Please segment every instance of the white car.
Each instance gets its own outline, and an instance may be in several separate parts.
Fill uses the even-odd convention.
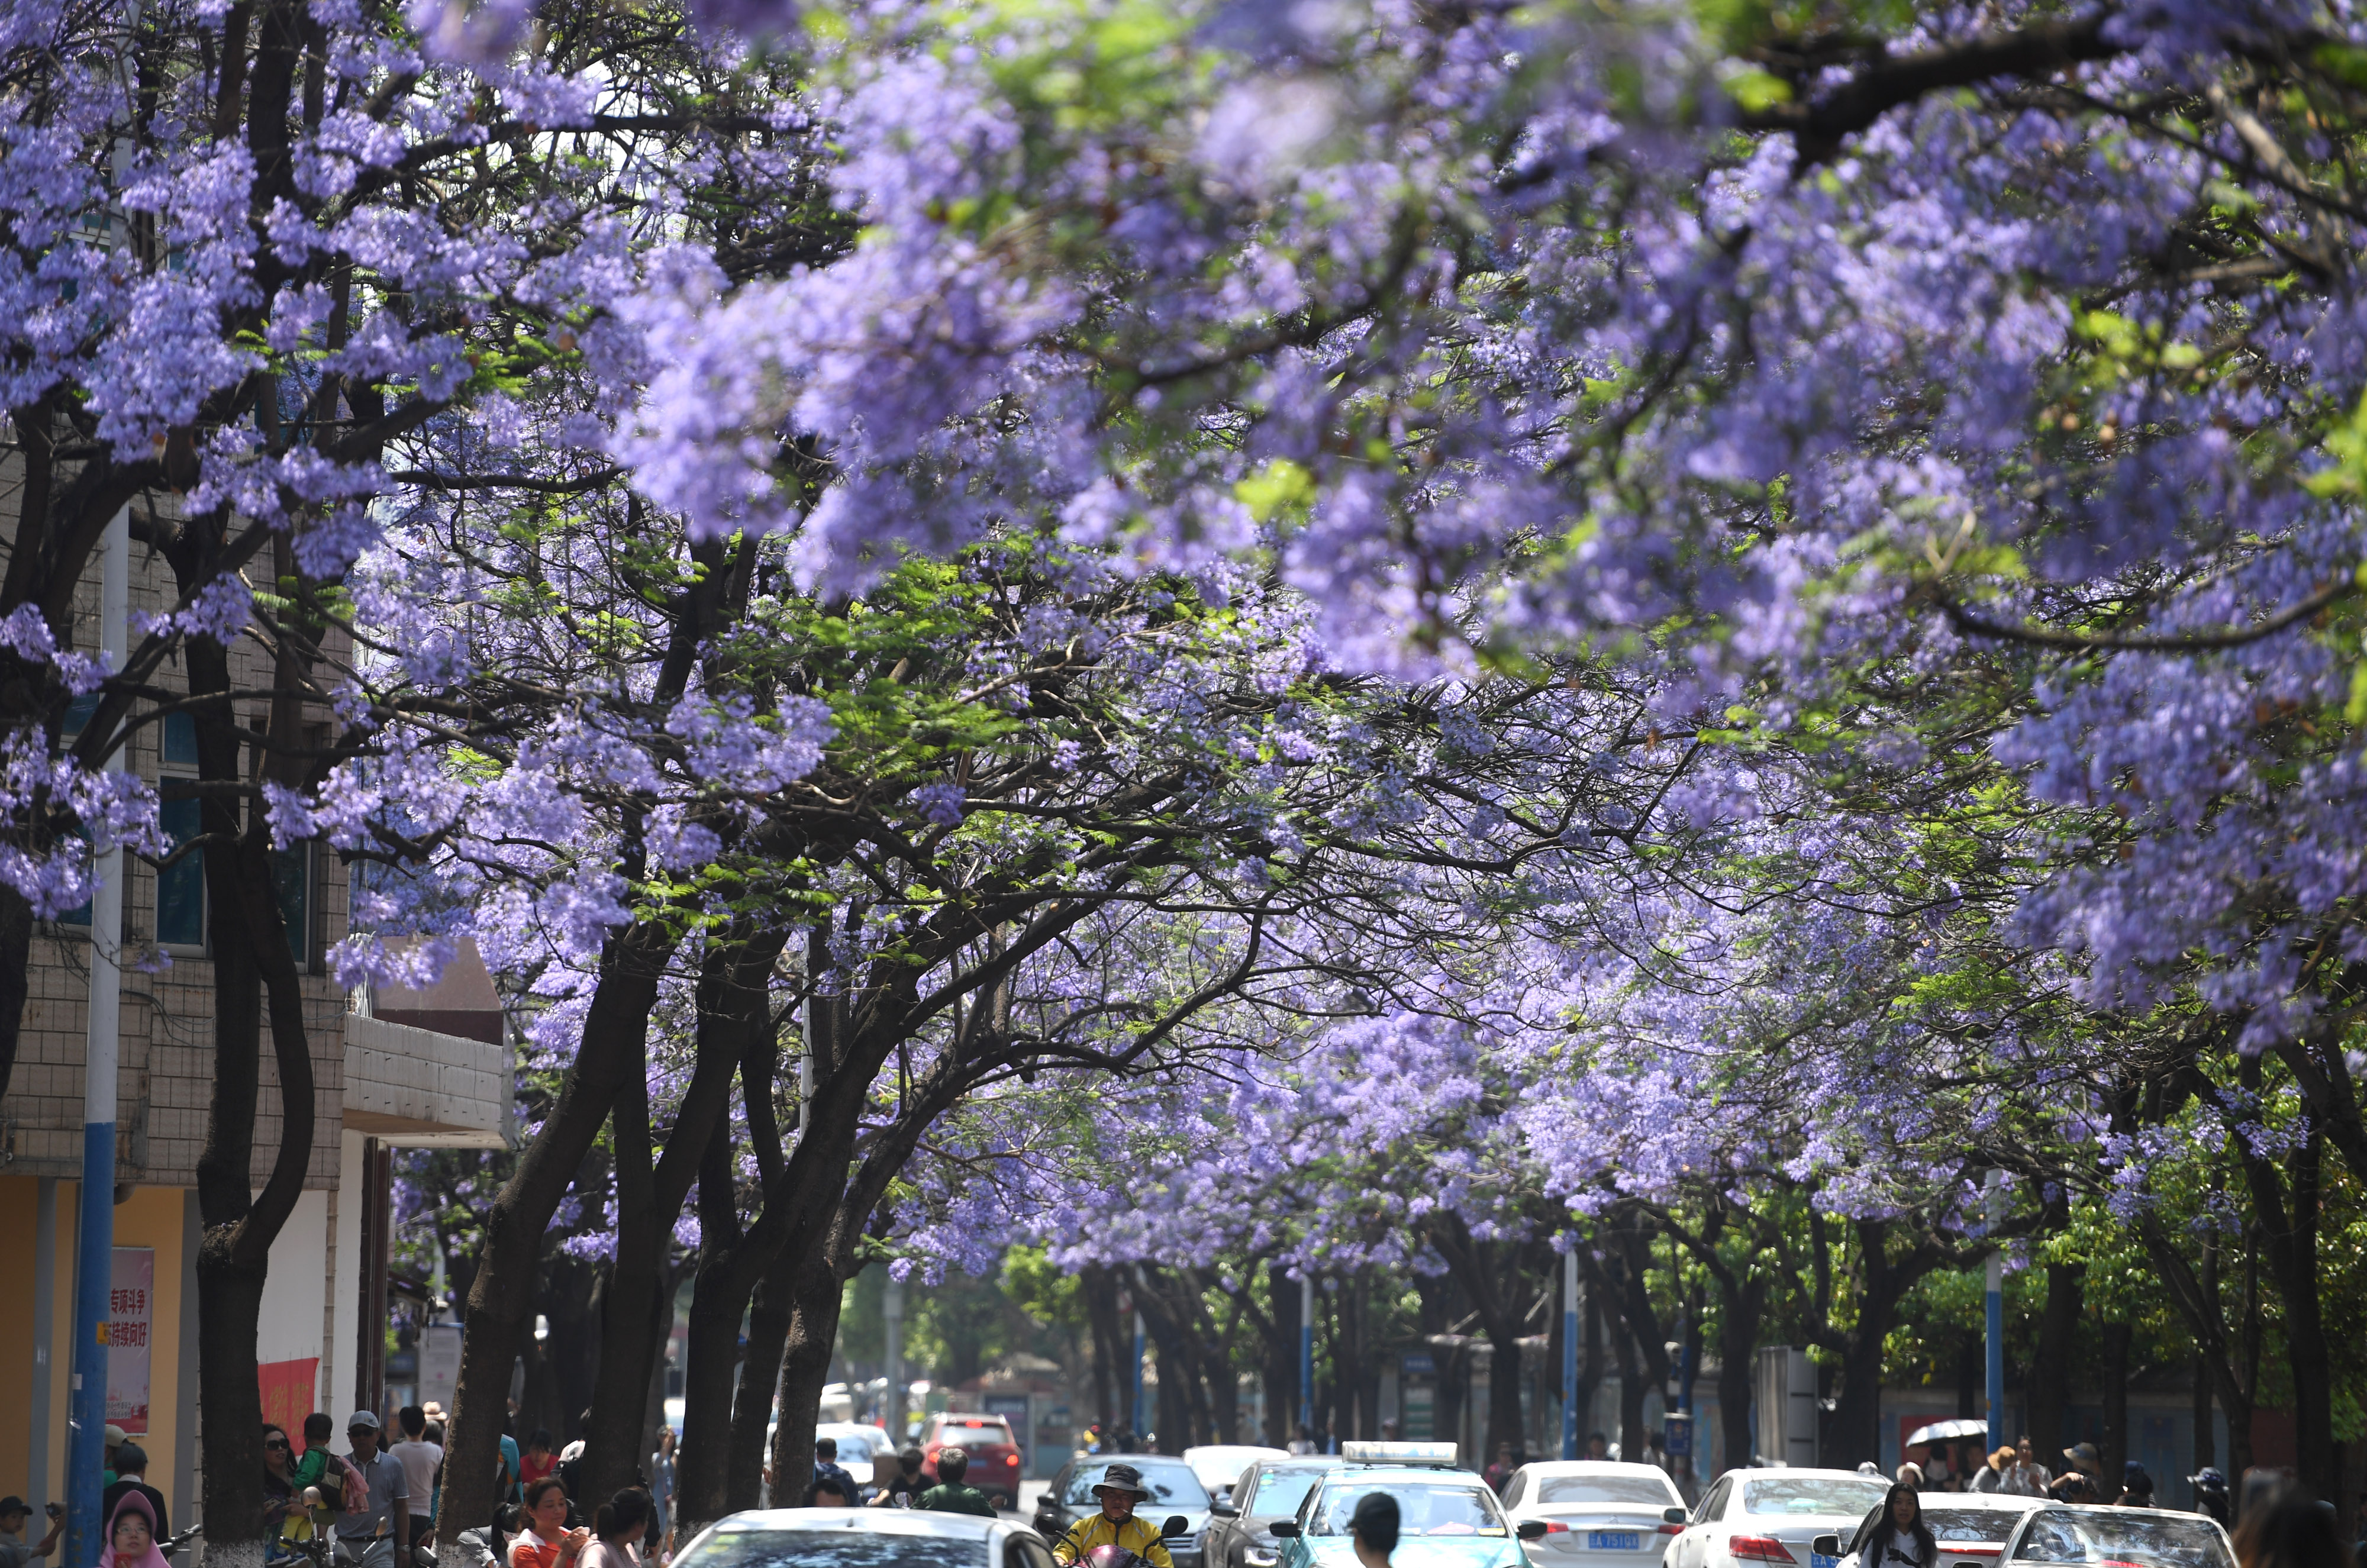
[[[1996,1568],[2001,1548],[2024,1517],[2048,1505],[2048,1499],[2013,1495],[1925,1493],[1919,1499],[1925,1521],[1931,1531],[1940,1554],[1932,1568]],[[1861,1562],[1861,1553],[1886,1505],[1878,1502],[1855,1527],[1811,1542],[1814,1556],[1837,1558],[1839,1568],[1874,1568]]]
[[[2236,1568],[2227,1533],[2209,1517],[2167,1509],[2069,1506],[2045,1502],[2022,1517],[2004,1547],[2008,1568],[2017,1565],[2126,1564],[2134,1568]]]
[[[1669,1474],[1653,1465],[1609,1461],[1536,1461],[1521,1467],[1507,1483],[1502,1496],[1504,1510],[1515,1528],[1533,1520],[1544,1524],[1546,1533],[1527,1542],[1528,1559],[1538,1568],[1655,1568],[1671,1539],[1686,1528],[1688,1510]]]
[[[1818,1536],[1853,1531],[1869,1510],[1885,1501],[1890,1482],[1848,1471],[1803,1468],[1756,1468],[1729,1471],[1717,1479],[1662,1556],[1663,1568],[1837,1568],[1836,1563],[1812,1564],[1812,1543]]]
[[[701,1532],[674,1560],[678,1568],[776,1568],[789,1562],[803,1568],[1056,1568],[1048,1544],[1023,1523],[961,1514],[911,1509],[846,1508],[758,1510],[730,1515]]]
[[[1262,1460],[1285,1460],[1291,1457],[1286,1450],[1264,1446],[1231,1444],[1193,1447],[1184,1450],[1180,1456],[1213,1497],[1222,1501],[1229,1496],[1230,1490],[1251,1465]]]

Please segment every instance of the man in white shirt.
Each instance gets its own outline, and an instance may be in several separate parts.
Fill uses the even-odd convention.
[[[398,1412],[398,1422],[404,1438],[388,1450],[389,1456],[402,1465],[405,1476],[410,1513],[410,1540],[416,1546],[431,1540],[434,1522],[432,1513],[436,1476],[444,1457],[440,1446],[425,1440],[425,1413],[420,1405],[405,1405]]]

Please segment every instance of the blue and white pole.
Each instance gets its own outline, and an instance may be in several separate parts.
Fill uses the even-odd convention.
[[[1570,1248],[1564,1256],[1562,1288],[1563,1329],[1561,1459],[1571,1461],[1579,1457],[1579,1414],[1577,1404],[1579,1382],[1579,1262],[1576,1253],[1577,1242],[1572,1238]]]
[[[111,1292],[119,1018],[119,944],[122,922],[122,850],[119,844],[94,850],[85,1065],[83,1169],[79,1203],[66,1478],[68,1530],[63,1568],[95,1568],[105,1544],[101,1514]],[[127,654],[129,540],[127,507],[110,520],[102,540],[101,640],[111,671],[123,669]],[[123,765],[119,750],[106,764],[111,772]]]
[[[2005,1437],[2004,1333],[2002,1301],[2003,1263],[2001,1251],[1993,1247],[1987,1259],[1986,1297],[1987,1447],[1993,1451],[2003,1444]],[[1993,1237],[2003,1218],[2004,1171],[1992,1168],[1986,1176],[1986,1205],[1988,1224]]]

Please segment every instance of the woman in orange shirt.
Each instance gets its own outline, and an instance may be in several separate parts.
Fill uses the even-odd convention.
[[[513,1540],[509,1555],[509,1568],[572,1568],[591,1536],[588,1529],[567,1530],[568,1500],[563,1486],[554,1478],[547,1477],[528,1483],[525,1491],[527,1529]]]

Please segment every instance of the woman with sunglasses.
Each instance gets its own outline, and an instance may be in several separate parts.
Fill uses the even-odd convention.
[[[284,1541],[309,1538],[312,1524],[307,1512],[296,1504],[298,1491],[292,1446],[286,1431],[276,1424],[264,1424],[265,1474],[261,1484],[265,1499],[264,1518],[269,1536],[266,1542],[266,1561],[292,1555]]]

